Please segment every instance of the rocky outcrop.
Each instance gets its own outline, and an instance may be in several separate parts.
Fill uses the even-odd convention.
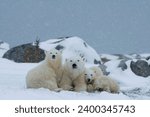
[[[89,45],[84,40],[79,37],[75,37],[75,36],[73,37],[63,37],[55,39],[51,39],[40,43],[40,48],[44,49],[45,50],[50,50],[50,49],[55,47],[57,49],[62,51],[62,54],[64,59],[74,56],[81,56],[84,60],[86,62],[92,64],[97,64],[97,65],[101,64],[101,60],[99,54]]]
[[[150,76],[150,66],[147,61],[143,60],[137,60],[136,62],[132,61],[131,61],[130,65],[132,72],[133,72],[137,75],[139,76],[146,77]]]
[[[118,68],[121,68],[122,70],[123,71],[127,69],[128,67],[126,63],[127,60],[121,60],[118,66]]]
[[[44,50],[40,49],[38,46],[31,44],[33,43],[27,43],[29,44],[25,44],[12,48],[6,52],[3,56],[3,58],[8,58],[6,59],[12,60],[19,63],[36,63],[42,61],[45,57]]]
[[[104,75],[109,75],[111,73],[106,70],[108,68],[103,64],[100,64],[99,66],[102,71]]]

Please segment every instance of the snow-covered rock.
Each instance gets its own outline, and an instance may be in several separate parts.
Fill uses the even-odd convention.
[[[1,58],[8,49],[9,51],[9,44],[4,42],[0,40],[0,56]]]
[[[126,61],[128,60],[121,60],[118,66],[118,67],[122,69],[123,71],[127,69]]]
[[[64,59],[69,57],[76,56],[80,56],[84,58],[87,63],[94,64],[100,64],[100,57],[96,51],[89,45],[83,40],[81,38],[77,37],[62,37],[64,38],[55,39],[51,39],[47,41],[41,42],[40,44],[40,48],[44,49],[45,50],[50,50],[51,48],[55,48],[59,50],[63,49],[62,50],[64,51],[62,51],[63,55],[63,60],[66,60]]]

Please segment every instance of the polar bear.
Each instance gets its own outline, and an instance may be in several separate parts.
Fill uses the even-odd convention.
[[[45,55],[45,60],[40,63],[42,64],[40,64],[36,67],[30,70],[27,74],[26,78],[26,82],[27,88],[48,88],[50,90],[56,90],[56,92],[59,88],[58,89],[58,84],[60,81],[62,74],[62,61],[61,52],[55,49],[55,48],[53,49],[49,50],[51,51],[46,51],[45,53],[46,57]]]
[[[62,79],[59,86],[61,86],[59,87],[65,90],[74,90],[78,92],[81,91],[86,91],[86,84],[84,79],[85,65],[85,64],[82,58],[78,56],[74,57],[71,57],[65,60],[65,62],[63,66],[63,74]]]
[[[86,68],[84,76],[86,84],[87,84],[87,91],[90,92],[94,92],[95,91],[93,86],[94,80],[94,74],[95,74],[93,70],[91,69]]]
[[[87,91],[89,92],[93,92],[97,90],[98,91],[106,91],[112,93],[119,93],[119,87],[117,83],[113,80],[107,76],[104,76],[103,73],[99,67],[95,66],[94,67],[88,68],[86,69],[85,74],[85,80],[87,84]]]

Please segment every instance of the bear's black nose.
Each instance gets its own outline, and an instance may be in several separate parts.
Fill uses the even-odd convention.
[[[88,79],[86,80],[89,82],[92,80]]]
[[[72,68],[75,69],[77,68],[77,65],[76,64],[72,64]]]
[[[55,59],[56,56],[54,55],[52,55],[52,59]]]

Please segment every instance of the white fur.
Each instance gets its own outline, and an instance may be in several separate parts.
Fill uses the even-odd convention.
[[[65,90],[70,90],[74,89],[76,91],[86,91],[86,84],[84,78],[84,74],[85,70],[84,61],[80,58],[82,57],[73,57],[66,59],[66,60],[63,67],[63,74],[62,79],[60,83],[60,87],[64,89]],[[73,65],[76,65],[76,68],[73,68]]]
[[[55,49],[51,49],[50,51],[45,52],[46,56],[44,61],[42,62],[41,63],[41,64],[34,68],[30,70],[27,74],[26,78],[26,82],[27,88],[39,88],[43,87],[44,88],[48,88],[50,90],[56,90],[58,89],[58,85],[57,85],[60,81],[62,74],[61,66],[62,68],[61,61],[61,52]]]
[[[87,85],[87,90],[88,92],[92,92],[97,90],[102,91],[106,91],[112,93],[118,93],[119,91],[119,87],[117,83],[109,77],[108,76],[104,76],[100,68],[98,67],[92,67],[88,69],[87,68],[85,74],[85,78]]]

